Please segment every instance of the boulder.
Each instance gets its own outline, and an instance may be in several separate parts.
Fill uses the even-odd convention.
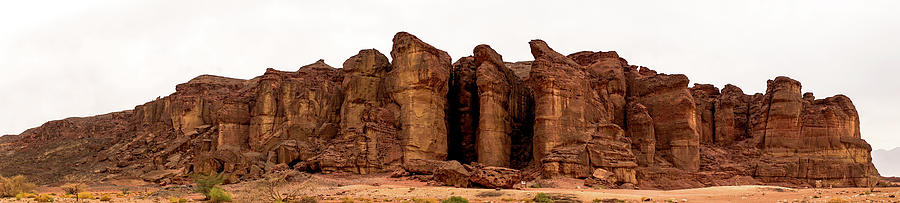
[[[473,163],[472,167],[473,169],[469,178],[472,183],[488,188],[505,188],[507,189],[512,188],[521,181],[521,177],[518,170],[508,168],[489,166],[477,163]]]
[[[469,177],[471,174],[463,165],[456,161],[448,161],[443,164],[438,168],[434,172],[433,176],[434,180],[443,183],[444,185],[458,187],[469,187],[470,183],[469,181]]]
[[[423,159],[411,159],[404,162],[403,161],[402,168],[408,172],[413,173],[419,174],[432,175],[440,168],[445,167],[448,163],[448,161],[443,161]],[[454,161],[449,161],[452,162]]]
[[[469,187],[469,178],[471,174],[463,165],[456,161],[442,161],[422,159],[411,159],[403,163],[402,168],[408,173],[424,175],[432,175],[432,179],[445,185],[459,187]],[[394,172],[394,176],[405,176],[410,174],[403,174],[403,172]]]
[[[585,180],[585,186],[592,187],[607,187],[613,185],[617,182],[616,175],[612,172],[599,168],[598,168],[593,171],[592,175]]]

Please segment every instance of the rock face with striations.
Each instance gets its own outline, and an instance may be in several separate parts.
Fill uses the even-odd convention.
[[[799,179],[809,183],[816,180],[821,181],[828,185],[864,185],[868,177],[878,173],[871,162],[871,148],[860,136],[858,114],[850,99],[843,95],[839,95],[822,99],[815,99],[811,93],[801,94],[799,82],[786,77],[779,77],[770,81],[765,96],[769,98],[766,130],[763,139],[764,154],[758,166],[756,176],[773,181],[788,181]]]
[[[736,86],[692,85],[685,75],[658,73],[647,68],[630,65],[615,52],[582,51],[566,56],[551,49],[543,40],[529,42],[534,61],[507,62],[488,45],[476,45],[472,56],[459,58],[453,65],[448,54],[405,32],[395,34],[389,58],[375,49],[362,50],[342,64],[342,68],[333,68],[321,60],[294,71],[265,70],[264,75],[247,80],[202,75],[176,87],[176,92],[125,111],[84,118],[72,118],[49,122],[14,137],[4,136],[0,144],[0,175],[24,174],[50,184],[74,172],[102,180],[135,177],[162,184],[186,182],[188,173],[223,172],[237,180],[254,180],[269,172],[287,169],[326,173],[374,174],[394,171],[399,175],[408,174],[457,187],[511,188],[532,178],[583,177],[588,185],[620,188],[667,189],[740,184],[773,184],[791,186],[862,186],[878,174],[871,162],[870,147],[861,137],[858,112],[848,97],[841,95],[820,99],[801,91],[800,82],[782,76],[768,82],[766,92],[748,95]]]
[[[544,177],[565,176],[583,178],[590,176],[595,168],[601,167],[613,170],[627,182],[634,179],[633,168],[637,166],[631,151],[630,140],[624,136],[624,131],[620,126],[613,124],[614,106],[607,102],[609,95],[595,91],[597,77],[585,67],[551,49],[545,42],[538,40],[530,41],[532,54],[535,58],[528,83],[534,92],[535,104],[534,143],[534,158],[540,161]]]
[[[398,107],[387,103],[388,98],[385,93],[385,77],[392,67],[387,58],[376,49],[362,50],[356,55],[345,61],[342,68],[344,76],[343,82],[341,86],[344,90],[339,137],[334,140],[322,154],[317,157],[318,164],[323,172],[335,172],[339,171],[364,174],[382,172],[399,166],[402,156],[402,149],[399,143],[400,139],[396,126],[397,120],[394,113]]]
[[[399,113],[401,127],[400,132],[402,139],[404,160],[413,159],[446,159],[448,150],[447,141],[447,125],[445,112],[448,107],[447,103],[448,83],[451,66],[451,57],[445,52],[437,49],[408,33],[402,32],[394,36],[393,48],[391,52],[393,70],[388,73],[387,80],[387,93],[400,108]]]
[[[687,87],[689,82],[687,77],[683,75],[675,75],[659,74],[643,67],[639,70],[629,72],[629,95],[631,101],[644,105],[653,119],[654,130],[656,141],[656,153],[680,170],[695,171],[699,169],[700,133],[698,120],[696,114],[696,107],[693,97]]]
[[[476,140],[477,161],[486,165],[506,167],[513,165],[523,167],[529,161],[530,153],[523,155],[513,156],[512,151],[515,145],[517,151],[527,151],[523,145],[530,146],[531,130],[528,128],[533,119],[530,115],[531,108],[531,92],[517,76],[504,63],[501,56],[487,45],[480,45],[475,47],[474,52],[476,71],[476,80],[479,105],[478,124]]]

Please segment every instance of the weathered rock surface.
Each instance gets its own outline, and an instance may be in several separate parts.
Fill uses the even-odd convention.
[[[458,60],[452,66],[448,97],[450,111],[448,113],[448,135],[449,151],[448,158],[452,160],[457,160],[463,163],[469,163],[477,160],[476,143],[476,131],[478,127],[479,102],[475,77],[476,73],[475,57],[463,57]]]
[[[637,163],[641,166],[650,166],[654,165],[654,161],[656,148],[656,141],[652,116],[651,118],[645,106],[635,102],[631,102],[627,112],[627,135],[631,140],[632,151],[635,156]]]
[[[451,66],[451,58],[447,53],[435,48],[412,35],[404,32],[395,34],[393,48],[391,52],[393,70],[388,73],[387,80],[387,92],[395,103],[399,105],[400,129],[402,140],[404,160],[415,159],[446,159],[448,150],[447,141],[447,124],[445,112],[448,107],[447,103],[448,83]]]
[[[392,67],[386,56],[373,49],[361,50],[357,55],[345,61],[342,68],[344,76],[342,87],[344,91],[344,95],[341,111],[340,134],[317,159],[322,172],[334,172],[339,171],[364,174],[382,172],[391,170],[400,164],[402,153],[402,149],[399,143],[400,138],[396,126],[397,120],[392,110],[397,108],[387,104],[384,82],[385,77]]]
[[[535,104],[534,143],[534,158],[542,163],[543,177],[566,176],[580,178],[588,177],[596,167],[601,167],[614,171],[628,181],[635,181],[633,168],[637,166],[631,151],[631,141],[625,136],[622,128],[613,123],[617,114],[615,108],[619,105],[624,108],[624,104],[613,105],[616,102],[608,102],[611,96],[606,89],[615,89],[608,84],[615,84],[618,79],[601,80],[599,76],[605,71],[593,71],[554,51],[543,41],[535,40],[530,42],[532,53],[535,59],[528,85],[534,90]],[[607,83],[596,83],[596,81],[604,81]],[[595,91],[599,87],[601,91]]]
[[[513,164],[523,168],[530,160],[530,153],[517,153],[514,157],[512,153],[513,147],[518,152],[528,152],[531,145],[530,141],[532,136],[530,127],[533,120],[531,113],[531,92],[510,69],[506,67],[501,56],[487,45],[480,45],[475,47],[474,52],[476,71],[476,80],[479,104],[478,125],[476,139],[476,150],[479,163],[493,166],[508,167]]]
[[[176,93],[137,106],[131,110],[90,117],[56,120],[0,141],[0,175],[25,174],[47,184],[74,173],[98,179],[138,178],[163,184],[185,182],[187,174],[201,172],[225,172],[236,180],[252,180],[271,172],[294,170],[327,173],[371,174],[395,171],[396,176],[410,175],[445,185],[460,187],[512,188],[521,181],[559,177],[586,178],[587,185],[614,188],[668,189],[737,184],[773,184],[791,186],[861,186],[878,174],[871,162],[870,147],[860,136],[859,115],[849,98],[841,95],[820,99],[801,91],[801,83],[783,76],[769,81],[766,92],[748,95],[732,84],[720,88],[699,83],[688,89],[689,79],[685,75],[657,73],[649,68],[633,66],[615,52],[584,51],[564,56],[539,39],[529,42],[535,61],[506,62],[488,45],[475,46],[473,56],[461,58],[451,65],[450,55],[403,31],[395,35],[390,59],[374,49],[362,50],[335,69],[319,60],[296,71],[266,70],[262,76],[247,80],[202,75],[176,87]]]
[[[811,92],[801,96],[800,83],[787,77],[778,77],[769,81],[766,96],[770,98],[766,131],[763,138],[763,156],[754,175],[768,181],[780,181],[787,182],[797,179],[812,185],[816,181],[823,181],[818,184],[833,185],[864,185],[870,176],[877,176],[877,171],[871,161],[871,148],[860,136],[858,114],[850,99],[843,95],[839,95],[822,99],[815,99]]]
[[[751,97],[750,95],[745,95],[741,89],[728,83],[721,91],[721,95],[715,104],[714,111],[714,133],[715,131],[714,139],[717,144],[726,146],[741,140],[749,138],[749,126],[750,112],[749,104]]]
[[[699,159],[700,133],[698,120],[696,114],[696,107],[693,97],[687,87],[688,79],[685,75],[675,75],[659,74],[642,67],[640,71],[629,71],[629,95],[631,101],[637,102],[645,106],[653,120],[656,143],[656,153],[679,169],[690,171],[695,171],[699,169]]]
[[[512,188],[522,180],[518,170],[501,167],[487,166],[477,163],[475,163],[470,167],[472,172],[469,179],[472,183],[489,188]]]

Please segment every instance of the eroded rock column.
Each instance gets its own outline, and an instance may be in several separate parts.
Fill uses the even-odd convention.
[[[476,143],[478,162],[493,166],[509,167],[511,163],[512,137],[522,137],[528,130],[519,129],[531,126],[523,126],[528,118],[530,92],[511,70],[506,67],[501,56],[487,45],[480,45],[474,48],[475,62],[477,66],[476,75],[476,81],[478,89],[478,96],[480,109]]]
[[[403,139],[404,153],[404,160],[417,159],[442,160],[446,159],[448,150],[447,141],[447,126],[445,112],[447,108],[448,79],[450,74],[451,58],[446,52],[437,49],[408,33],[400,32],[395,35],[393,41],[393,48],[391,52],[393,70],[387,74],[388,91],[392,100],[400,106],[400,121],[401,127],[400,134]]]
[[[700,156],[700,134],[695,102],[687,86],[689,81],[686,76],[678,74],[672,75],[660,74],[642,67],[639,72],[629,72],[629,94],[632,101],[638,102],[646,106],[650,115],[653,119],[654,129],[656,140],[656,152],[660,154],[675,167],[684,170],[695,171],[699,170]]]
[[[648,113],[646,107],[638,103],[633,102],[629,104],[627,115],[627,129],[626,134],[631,140],[633,154],[634,153],[637,163],[641,166],[650,166],[654,164],[654,159],[656,148],[656,140],[653,125],[653,120]]]

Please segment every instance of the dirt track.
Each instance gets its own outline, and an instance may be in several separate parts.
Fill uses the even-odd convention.
[[[555,188],[536,188],[524,187],[517,189],[507,189],[501,190],[432,186],[427,183],[403,178],[390,178],[385,175],[352,176],[330,175],[313,175],[303,181],[291,182],[280,188],[283,192],[298,196],[313,196],[321,202],[343,202],[347,201],[362,202],[436,202],[452,196],[461,196],[472,202],[528,202],[539,193],[547,194],[557,201],[593,202],[605,200],[610,201],[640,202],[647,199],[651,202],[825,202],[831,199],[838,198],[852,202],[865,202],[871,200],[878,202],[900,202],[900,188],[876,188],[876,192],[867,194],[868,188],[798,189],[770,186],[747,185],[743,186],[725,186],[677,190],[635,190],[613,189],[591,189],[580,186],[577,179],[564,179],[556,180]],[[193,200],[200,199],[201,195],[191,192],[190,186],[170,186],[165,188],[145,184],[136,180],[121,180],[93,185],[90,191],[96,193],[120,193],[118,188],[125,187],[131,188],[130,195],[114,198],[113,202],[167,202],[169,197],[178,197]],[[223,187],[234,193],[236,202],[265,202],[265,196],[256,192],[259,188],[252,182],[226,185]],[[54,187],[40,187],[37,192],[61,194],[61,189]],[[73,201],[73,199],[58,199],[57,202]],[[12,199],[4,199],[0,202],[17,202]],[[99,202],[97,199],[88,202]]]

